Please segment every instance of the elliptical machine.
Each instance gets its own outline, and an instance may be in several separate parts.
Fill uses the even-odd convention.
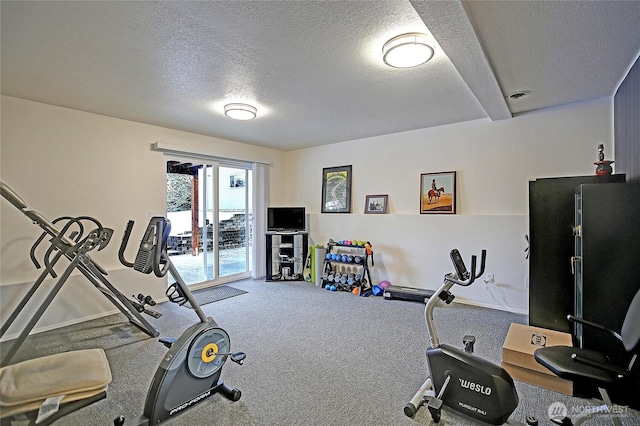
[[[199,402],[219,392],[231,401],[238,401],[241,396],[240,390],[225,385],[220,379],[222,367],[228,357],[235,363],[242,365],[246,356],[243,352],[230,353],[230,337],[212,318],[205,315],[170,259],[167,253],[167,242],[171,226],[169,220],[163,217],[153,217],[148,224],[134,262],[128,262],[124,255],[134,222],[128,222],[119,252],[119,258],[122,264],[145,274],[154,273],[158,278],[170,273],[175,282],[168,287],[166,294],[172,302],[182,305],[188,302],[196,313],[200,321],[186,329],[179,338],[162,338],[158,340],[170,349],[162,360],[154,376],[147,394],[143,415],[131,420],[121,416],[114,420],[114,426],[133,425],[156,425],[166,420]]]
[[[449,253],[455,269],[455,274],[446,274],[442,285],[428,301],[425,308],[425,318],[431,345],[425,352],[430,375],[422,386],[404,409],[406,416],[413,417],[421,406],[426,404],[435,423],[441,420],[441,410],[443,405],[475,419],[495,425],[506,423],[511,424],[523,424],[509,419],[519,402],[514,383],[507,371],[496,365],[475,355],[472,350],[476,337],[467,335],[463,337],[464,349],[459,349],[439,342],[433,319],[433,311],[439,299],[449,305],[456,297],[449,291],[454,285],[469,286],[485,272],[486,250],[482,250],[480,272],[476,273],[476,255],[471,257],[471,273],[467,270],[458,250],[454,249]],[[537,425],[537,420],[532,417],[527,417],[527,425]]]

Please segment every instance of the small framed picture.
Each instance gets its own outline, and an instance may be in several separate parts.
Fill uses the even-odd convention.
[[[450,172],[428,173],[421,174],[420,191],[420,214],[456,214],[456,171],[448,171]]]
[[[346,166],[323,168],[322,189],[322,213],[351,213],[351,181],[352,165]]]
[[[388,195],[367,195],[365,202],[365,214],[387,214],[387,209]]]

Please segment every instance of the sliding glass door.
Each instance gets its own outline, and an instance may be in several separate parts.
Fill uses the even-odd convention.
[[[205,286],[250,276],[251,236],[251,228],[253,216],[251,197],[252,174],[249,165],[243,167],[224,165],[211,162],[193,161],[177,158],[167,161],[167,203],[168,217],[172,222],[172,230],[169,244],[170,254],[177,269],[189,285]]]
[[[252,217],[251,204],[249,199],[251,180],[251,170],[227,167],[219,167],[219,204],[218,213],[219,235],[219,275],[224,277],[249,271],[250,242]]]

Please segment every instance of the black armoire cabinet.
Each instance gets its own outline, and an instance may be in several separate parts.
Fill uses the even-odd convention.
[[[575,195],[576,226],[574,267],[575,271],[575,315],[589,321],[595,322],[615,331],[620,332],[627,310],[633,298],[640,287],[640,274],[637,266],[640,259],[640,183],[600,185],[587,184],[579,186]],[[612,336],[589,327],[576,326],[574,333],[578,346],[607,353],[612,361],[617,364],[628,363],[629,358],[620,343]]]
[[[583,184],[575,192],[575,216],[576,224],[574,268],[575,272],[575,315],[619,332],[632,299],[640,287],[640,276],[637,265],[640,258],[640,183],[604,185]],[[573,338],[578,346],[606,353],[615,365],[627,366],[630,358],[619,341],[610,335],[589,327],[576,325]],[[610,395],[616,403],[640,409],[640,372],[636,371],[633,380],[627,380],[624,387],[618,386],[610,390]],[[576,394],[588,395],[589,390],[578,384],[575,389]]]
[[[572,257],[574,256],[575,196],[576,189],[582,184],[596,184],[625,183],[625,175],[597,176],[585,176],[537,179],[529,182],[529,237],[530,241],[529,262],[529,325],[565,332],[572,332],[571,327],[565,315],[574,313],[574,277],[572,271]]]

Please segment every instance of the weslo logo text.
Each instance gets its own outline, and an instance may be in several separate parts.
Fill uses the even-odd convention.
[[[491,395],[492,391],[490,387],[486,387],[470,381],[460,378],[459,377],[459,381],[462,388],[468,389],[486,395]]]

